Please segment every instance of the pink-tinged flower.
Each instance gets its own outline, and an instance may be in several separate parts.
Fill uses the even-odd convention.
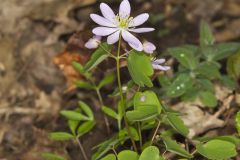
[[[154,69],[164,71],[166,71],[170,69],[170,66],[162,66],[161,64],[165,63],[166,60],[164,59],[156,59],[152,61],[152,65]]]
[[[94,49],[98,47],[101,42],[101,37],[99,36],[93,36],[92,38],[88,40],[89,41],[85,43],[85,47],[89,49]]]
[[[156,49],[156,47],[153,43],[146,41],[143,43],[143,49],[145,53],[152,54]]]
[[[154,30],[154,28],[134,28],[136,27],[143,24],[144,23],[148,20],[149,16],[149,14],[145,13],[141,14],[134,18],[130,16],[131,8],[130,4],[128,0],[123,0],[120,5],[119,10],[119,14],[115,15],[113,11],[107,4],[103,3],[100,4],[101,14],[102,12],[103,17],[96,14],[91,14],[90,16],[94,22],[100,25],[102,27],[97,27],[93,29],[93,33],[100,36],[108,36],[107,41],[108,44],[112,44],[116,43],[119,39],[121,35],[126,42],[133,48],[138,51],[142,51],[143,50],[143,46],[139,39],[137,38],[132,34],[129,32],[140,33],[149,32]]]

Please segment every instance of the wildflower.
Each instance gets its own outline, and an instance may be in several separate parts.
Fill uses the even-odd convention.
[[[143,43],[143,49],[145,53],[152,54],[156,49],[156,47],[153,43],[146,41]]]
[[[164,66],[160,65],[162,64],[167,60],[163,59],[156,59],[152,61],[152,65],[154,69],[159,70],[166,71],[170,69],[170,66]]]
[[[85,43],[85,47],[89,49],[94,49],[98,47],[101,41],[101,37],[99,36],[93,36],[92,38],[88,40],[89,41]]]
[[[97,27],[93,29],[93,33],[100,36],[108,36],[107,41],[108,44],[113,44],[117,42],[119,39],[121,35],[125,41],[133,48],[138,51],[142,51],[143,50],[143,46],[139,39],[137,38],[132,34],[129,32],[140,33],[149,32],[154,30],[154,28],[134,28],[136,27],[143,24],[144,23],[148,20],[149,16],[149,14],[145,13],[141,14],[134,18],[130,16],[131,8],[130,4],[128,0],[123,0],[120,5],[119,10],[119,14],[115,15],[113,11],[107,4],[103,3],[100,4],[100,7],[103,17],[96,14],[91,14],[90,16],[94,22],[100,25],[101,25],[101,27]]]

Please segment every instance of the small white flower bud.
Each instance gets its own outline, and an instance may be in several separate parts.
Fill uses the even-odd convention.
[[[85,43],[85,47],[89,49],[94,49],[98,47],[101,41],[101,37],[99,36],[93,36],[92,38],[88,40],[89,41]]]

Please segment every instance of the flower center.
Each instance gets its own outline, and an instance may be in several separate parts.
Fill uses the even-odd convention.
[[[130,22],[132,21],[133,17],[131,17],[128,15],[125,16],[121,15],[117,15],[115,18],[116,21],[119,28],[123,28],[124,29],[128,28]]]

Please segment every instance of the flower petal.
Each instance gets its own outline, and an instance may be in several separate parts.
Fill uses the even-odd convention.
[[[155,49],[156,51],[156,47],[153,43],[149,42],[148,43],[147,41],[143,43],[143,48],[144,52],[151,54],[152,54]]]
[[[122,32],[122,36],[125,41],[128,42],[129,45],[134,49],[138,51],[142,51],[143,50],[143,46],[141,42],[133,35],[129,32],[124,30]]]
[[[157,70],[166,71],[170,69],[170,66],[164,66],[153,64],[152,63],[153,68]]]
[[[115,15],[113,11],[107,4],[103,3],[101,3],[100,6],[101,13],[102,13],[104,17],[108,19],[109,21],[114,22]]]
[[[129,23],[129,27],[135,27],[141,25],[147,21],[149,17],[149,14],[148,13],[144,13],[142,14],[141,14],[136,17]]]
[[[162,59],[157,59],[152,62],[154,64],[158,64],[156,65],[161,64],[162,64],[166,61],[163,57]]]
[[[120,31],[118,31],[112,34],[113,35],[108,36],[107,41],[108,44],[112,44],[116,43],[119,39]]]
[[[116,25],[115,25],[107,19],[96,14],[90,14],[91,19],[96,23],[103,26],[112,27],[116,27]]]
[[[97,35],[94,35],[92,39],[95,39],[97,41],[101,41],[102,37]]]
[[[129,31],[137,33],[141,33],[150,32],[156,30],[153,28],[140,28],[136,29],[128,29]]]
[[[95,35],[102,36],[107,36],[117,31],[118,29],[119,28],[115,28],[101,27],[97,27],[92,30],[92,31]]]
[[[127,0],[123,0],[120,5],[119,11],[119,15],[122,17],[128,17],[129,16],[131,11],[131,7],[129,1]]]

